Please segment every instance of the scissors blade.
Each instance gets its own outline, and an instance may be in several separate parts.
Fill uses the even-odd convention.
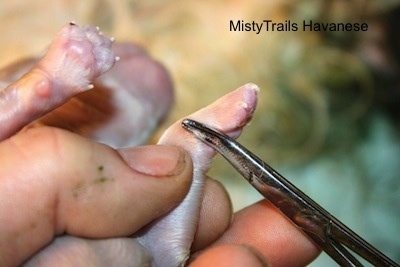
[[[345,245],[349,249],[376,266],[400,266],[368,243],[325,210],[318,204],[287,180],[271,167],[247,149],[236,141],[228,136],[211,129],[196,121],[188,119],[184,119],[182,123],[183,128],[194,134],[199,139],[216,150],[256,189],[317,244],[333,259],[342,266],[362,266],[362,264],[347,250],[341,245]]]

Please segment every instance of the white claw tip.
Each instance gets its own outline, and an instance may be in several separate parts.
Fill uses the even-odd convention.
[[[110,40],[111,42],[115,42],[115,37],[111,37]]]
[[[120,60],[120,57],[119,56],[115,56],[115,60],[116,62]]]
[[[99,31],[101,29],[97,26],[96,25],[96,30]]]
[[[251,89],[255,91],[255,92],[259,92],[260,90],[260,89],[256,84],[252,83],[248,83],[244,85],[246,86],[245,87],[248,89]]]
[[[242,102],[238,104],[244,109],[248,109],[249,105],[249,104],[245,102]]]
[[[87,87],[88,91],[89,89],[93,89],[94,87],[94,85],[93,84],[89,84]]]

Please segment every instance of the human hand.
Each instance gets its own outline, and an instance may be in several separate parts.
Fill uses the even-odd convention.
[[[1,74],[2,83],[9,86],[0,92],[0,119],[3,123],[0,132],[0,160],[3,167],[0,173],[0,185],[2,209],[0,220],[5,225],[0,232],[0,265],[17,265],[32,256],[31,264],[43,260],[51,264],[52,259],[80,262],[94,258],[83,249],[82,244],[110,247],[108,242],[86,240],[75,236],[95,239],[128,236],[152,220],[162,215],[174,207],[186,193],[191,179],[191,160],[181,149],[158,146],[126,149],[117,151],[74,134],[55,128],[28,129],[40,125],[52,125],[71,130],[87,137],[93,137],[109,144],[140,142],[147,138],[157,124],[165,115],[172,101],[172,89],[168,74],[163,67],[148,56],[144,50],[131,44],[118,44],[111,50],[111,40],[92,27],[80,27],[72,23],[65,26],[55,38],[46,56],[38,62],[34,60],[23,61],[3,70]],[[122,57],[120,64],[97,81],[95,90],[88,91],[68,101],[74,92],[90,89],[93,76],[89,70],[97,69],[98,64],[104,72],[113,63],[114,53]],[[75,255],[67,248],[78,248],[80,257]],[[15,132],[31,122],[35,123],[19,133]],[[155,183],[161,176],[171,176],[160,183]],[[14,83],[23,71],[31,69],[28,73]],[[47,113],[61,103],[65,104],[53,112]],[[107,253],[101,253],[99,260],[108,258]],[[72,66],[73,76],[70,69],[59,66]],[[38,121],[34,121],[39,115],[44,116]],[[133,75],[126,71],[134,69]],[[142,201],[148,197],[153,200]]]
[[[43,127],[24,132],[0,143],[0,160],[3,166],[0,171],[0,202],[2,206],[0,217],[3,226],[0,230],[0,257],[6,266],[18,265],[38,252],[26,265],[90,266],[125,265],[138,266],[149,261],[150,257],[144,248],[130,236],[145,225],[173,208],[185,195],[191,180],[191,161],[185,152],[175,147],[157,146],[136,147],[117,151],[74,134],[59,129]],[[192,261],[192,266],[209,266],[210,262],[219,266],[257,266],[260,262],[260,255],[266,256],[273,265],[284,266],[303,265],[317,256],[317,249],[273,208],[265,202],[258,203],[236,214],[233,223],[229,225],[232,215],[228,196],[220,184],[210,179],[206,182],[206,190],[202,206],[199,226],[193,247],[194,251],[206,251]],[[234,246],[225,244],[246,244],[246,246]]]
[[[223,234],[214,243],[193,248],[201,250],[193,255],[194,259],[193,263],[193,267],[206,266],[267,266],[281,266],[306,266],[319,255],[320,249],[314,244],[298,229],[274,207],[268,200],[263,200],[234,213],[232,222]],[[212,222],[214,219],[206,219],[200,216],[200,225]],[[199,255],[204,257],[195,257]]]
[[[77,265],[82,264],[104,265],[117,264],[139,265],[149,261],[150,256],[134,239],[126,237],[159,216],[173,208],[187,192],[187,174],[183,174],[181,191],[173,189],[172,204],[162,198],[165,189],[162,185],[161,195],[155,187],[145,191],[147,197],[158,199],[155,203],[146,202],[152,209],[138,208],[133,219],[129,217],[130,213],[119,215],[118,208],[127,208],[130,202],[111,192],[120,188],[131,190],[123,185],[115,186],[115,179],[106,176],[123,174],[129,164],[129,157],[144,158],[135,149],[117,151],[64,131],[52,128],[40,128],[21,133],[1,143],[0,159],[6,166],[0,176],[5,194],[2,202],[7,214],[13,215],[2,218],[6,222],[14,222],[4,229],[3,246],[5,255],[4,260],[24,261],[28,257],[42,248],[39,253],[34,255],[29,264],[55,264],[53,262]],[[141,102],[146,103],[146,99],[159,109],[159,119],[168,105],[161,108],[157,103],[166,98],[169,104],[171,97],[161,98],[160,92],[170,97],[170,82],[162,69],[139,50],[135,50],[126,55],[125,60],[130,67],[134,64],[142,66],[136,71],[136,76],[117,75],[128,69],[123,67],[121,61],[119,70],[110,75],[114,83],[124,81],[126,88],[113,93],[118,94],[126,90],[132,90],[137,93],[143,88],[161,88],[153,83],[161,83],[164,90],[158,91],[146,90],[149,94],[141,95]],[[210,180],[206,184],[205,200],[208,196],[213,201],[203,203],[199,226],[193,250],[204,249],[213,243],[226,229],[232,216],[228,198],[221,186]],[[110,142],[116,141],[115,136],[109,140],[110,134],[115,133],[119,142],[122,133],[114,127],[121,124],[118,116],[126,107],[130,107],[129,103],[124,102],[101,111],[100,121],[112,122],[103,133]],[[216,253],[204,253],[192,263],[197,265],[199,259],[211,259],[216,255],[223,259],[222,254],[238,247],[224,247]],[[140,127],[137,121],[148,122],[148,115],[139,112],[135,125],[140,131],[149,130],[147,126]],[[243,229],[238,228],[237,232],[228,231],[220,240],[237,239]],[[99,164],[104,160],[112,163],[111,171],[104,177],[105,165]],[[163,159],[151,156],[155,160],[148,170],[159,170],[157,166]],[[120,226],[108,217],[111,213],[127,224]],[[28,123],[31,114],[29,108],[24,108],[23,115]],[[129,136],[133,136],[131,127],[127,127],[126,121],[122,119],[122,130],[128,128]],[[109,99],[107,91],[97,89],[95,94],[106,92],[102,101]],[[114,210],[111,194],[117,198],[118,207]],[[212,225],[201,223],[201,218],[212,219]],[[134,194],[136,200],[144,201],[143,194]],[[100,129],[96,120],[93,127],[97,135]],[[148,73],[152,74],[153,79],[142,79]],[[152,149],[147,156],[161,153]],[[142,189],[147,187],[140,182],[134,182]],[[254,259],[250,250],[245,249],[250,259]],[[77,199],[83,193],[83,206]],[[6,116],[9,122],[21,121]],[[140,213],[143,211],[156,211],[155,214]],[[139,161],[135,161],[135,168],[142,166]],[[92,122],[88,119],[82,124],[87,132],[86,122]],[[123,108],[116,111],[107,109],[114,107]],[[55,111],[57,123],[62,121]],[[104,190],[110,183],[113,190]],[[156,110],[151,109],[147,113],[156,114]],[[22,87],[29,87],[29,83],[23,82]],[[124,227],[129,228],[129,234],[123,231]],[[143,68],[143,61],[151,64]],[[215,191],[210,191],[210,185],[214,185]],[[80,216],[67,215],[69,211]],[[28,101],[22,103],[31,106],[32,102]],[[15,202],[12,198],[13,195],[19,196]],[[26,202],[33,196],[35,201]],[[230,263],[233,257],[223,262]],[[14,166],[25,166],[18,170]],[[84,132],[90,138],[92,133]],[[91,97],[83,97],[84,102]],[[159,172],[150,176],[159,176]],[[160,206],[161,202],[168,207]],[[48,242],[52,243],[43,249]],[[122,170],[114,170],[119,166]],[[131,173],[129,177],[137,177]],[[100,194],[98,200],[95,194]],[[72,113],[60,112],[67,115]]]
[[[1,208],[0,219],[2,226],[0,230],[0,266],[18,265],[48,245],[39,255],[38,259],[57,260],[57,265],[64,260],[68,263],[83,263],[87,260],[92,264],[107,258],[108,253],[99,252],[99,259],[91,262],[96,257],[84,246],[95,247],[94,251],[102,250],[104,244],[109,244],[107,240],[100,242],[69,237],[57,237],[66,235],[92,239],[119,237],[126,237],[134,233],[148,223],[167,212],[183,199],[190,185],[192,169],[190,157],[182,150],[176,147],[158,146],[138,147],[116,151],[105,145],[97,143],[60,129],[41,127],[18,134],[0,143],[0,198]]]

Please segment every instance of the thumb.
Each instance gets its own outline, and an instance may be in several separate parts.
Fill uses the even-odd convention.
[[[182,149],[165,146],[149,146],[126,149],[117,151],[105,145],[99,144],[63,130],[52,128],[42,127],[19,134],[0,143],[0,161],[3,165],[0,169],[0,222],[2,226],[0,230],[0,265],[16,265],[50,242],[57,235],[66,234],[94,238],[103,238],[130,235],[154,219],[169,211],[184,198],[191,182],[192,166],[190,158]]]

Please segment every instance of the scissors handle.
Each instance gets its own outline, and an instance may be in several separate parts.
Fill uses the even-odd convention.
[[[343,245],[376,266],[399,266],[394,262],[347,227],[286,179],[266,163],[232,138],[209,128],[198,122],[190,119],[186,119],[181,123],[185,129],[191,132],[202,141],[216,150],[257,190],[318,245],[333,259],[342,266],[363,266]]]

